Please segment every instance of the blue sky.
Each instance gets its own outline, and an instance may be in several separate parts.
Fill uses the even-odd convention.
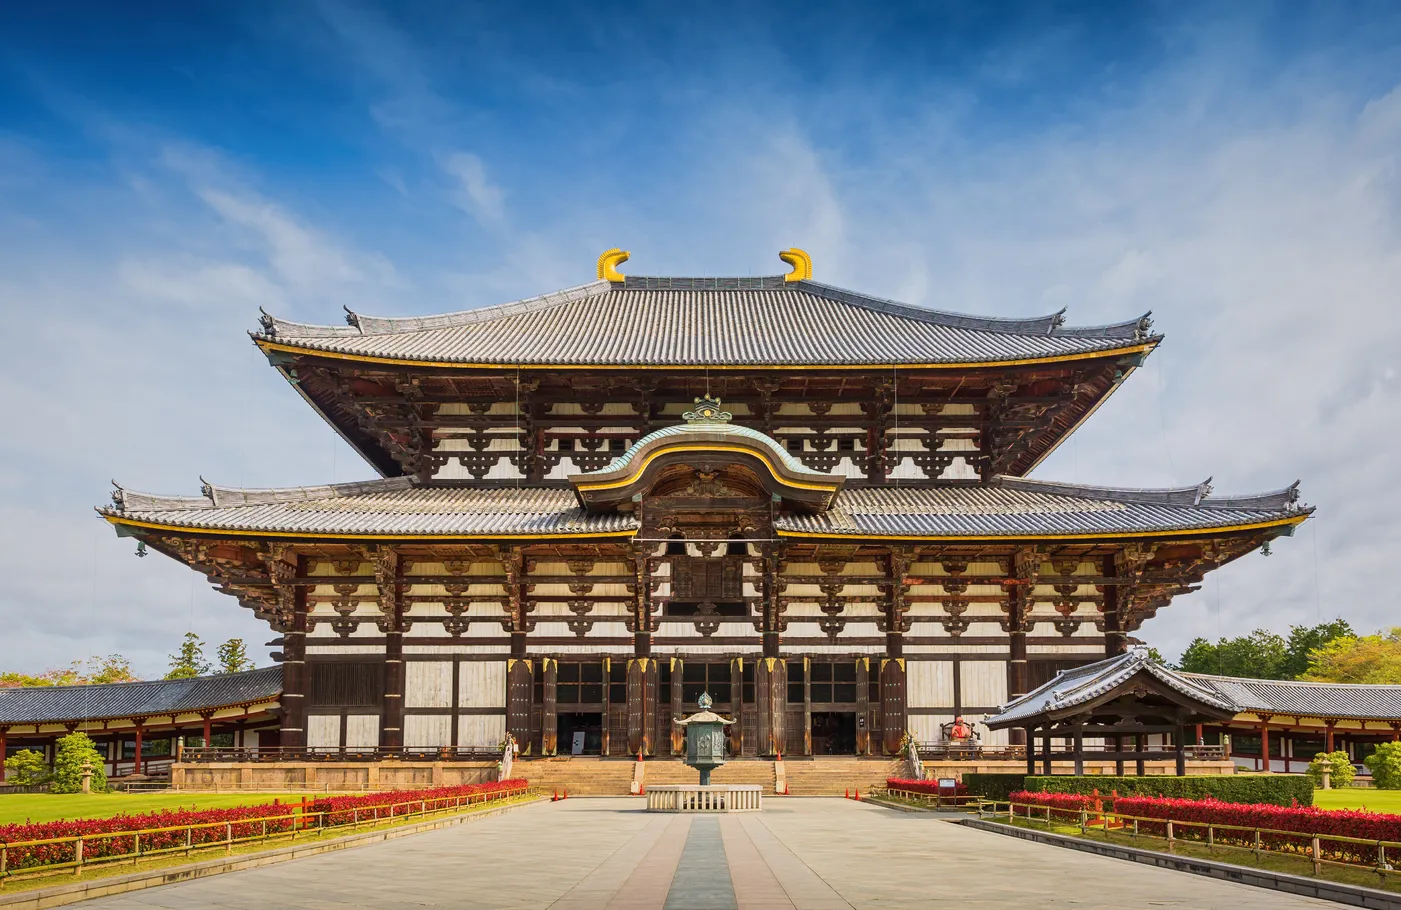
[[[187,628],[213,642],[237,634],[258,645],[272,635],[169,559],[139,559],[92,515],[113,476],[137,490],[195,492],[200,474],[220,484],[285,485],[362,478],[370,473],[272,372],[246,338],[260,306],[293,320],[337,322],[342,305],[375,314],[427,313],[495,303],[589,281],[599,251],[624,246],[637,274],[774,274],[777,250],[796,245],[812,252],[818,279],[938,308],[1007,316],[1069,309],[1073,323],[1119,321],[1152,309],[1167,344],[1036,476],[1139,486],[1195,483],[1210,475],[1220,492],[1271,490],[1298,479],[1320,515],[1270,557],[1248,556],[1165,610],[1140,633],[1171,654],[1192,638],[1343,616],[1368,630],[1396,620],[1389,570],[1401,538],[1394,452],[1401,437],[1396,367],[1401,321],[1401,10],[1393,4],[1029,4],[592,6],[326,3],[12,5],[0,14],[0,311],[9,341],[0,368],[0,666],[31,670],[118,650],[155,675]]]

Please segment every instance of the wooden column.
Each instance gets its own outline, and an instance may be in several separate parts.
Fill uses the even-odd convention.
[[[7,736],[9,727],[0,725],[0,783],[4,783],[6,776],[4,761],[7,756]]]
[[[652,565],[647,553],[640,548],[635,548],[633,552],[634,570],[634,584],[633,617],[629,624],[634,634],[634,658],[645,658],[651,656],[653,627],[654,623],[651,615]]]
[[[1043,731],[1042,742],[1042,748],[1043,774],[1048,775],[1052,775],[1052,740],[1050,728],[1048,727]]]
[[[1140,777],[1144,776],[1146,771],[1143,753],[1145,749],[1145,735],[1142,733],[1135,733],[1134,736],[1136,757],[1135,764],[1136,775]]]
[[[906,689],[907,685],[905,661],[901,658],[888,658],[881,661],[881,679],[882,743],[884,753],[892,755],[897,753],[907,728]]]
[[[1126,649],[1126,636],[1123,630],[1123,613],[1128,591],[1125,586],[1117,584],[1104,584],[1103,590],[1104,645],[1106,657],[1115,657]],[[1115,579],[1119,573],[1121,560],[1109,555],[1102,562],[1102,571],[1106,578]]]
[[[507,662],[507,697],[506,701],[507,717],[506,723],[508,732],[514,737],[522,753],[528,755],[532,746],[531,725],[534,692],[533,663],[528,659],[511,657]]]
[[[1186,775],[1185,754],[1185,745],[1186,727],[1180,723],[1175,726],[1173,733],[1174,740],[1175,774],[1180,777]]]
[[[858,755],[870,755],[870,742],[869,719],[870,715],[869,690],[870,658],[862,657],[856,659],[857,697],[857,715],[856,750]]]
[[[601,755],[606,757],[611,755],[610,729],[611,697],[611,659],[606,656],[601,659],[603,680],[602,697]]]
[[[1084,776],[1084,753],[1083,730],[1082,726],[1076,726],[1073,733],[1074,773],[1077,776]]]
[[[1122,734],[1116,734],[1112,737],[1115,756],[1115,776],[1123,776],[1124,772],[1123,739]]]
[[[558,661],[548,657],[541,657],[539,663],[538,672],[543,673],[541,727],[541,755],[556,755],[558,750],[557,680],[558,676]]]
[[[306,745],[305,717],[309,680],[306,662],[307,614],[308,587],[294,584],[296,578],[307,575],[307,560],[282,545],[272,545],[267,557],[269,572],[278,601],[278,622],[282,636],[282,691],[280,698],[282,714],[279,732],[279,743],[285,749],[304,749]]]
[[[1265,772],[1271,772],[1271,767],[1270,746],[1268,722],[1262,721],[1260,726],[1261,734],[1261,770]]]
[[[758,726],[758,744],[759,754],[769,756],[781,755],[784,747],[784,717],[786,709],[786,661],[780,658],[765,657],[755,663],[755,679]]]
[[[403,744],[405,667],[403,657],[403,631],[404,627],[403,582],[404,566],[396,551],[386,550],[376,555],[375,567],[381,613],[380,628],[385,634],[385,654],[384,689],[379,742],[380,749],[399,750]],[[455,741],[446,745],[457,746]]]
[[[202,742],[203,748],[207,750],[211,748],[212,744],[212,713],[205,712],[200,715],[203,721],[202,728]]]
[[[673,656],[670,660],[670,717],[674,720],[683,716],[685,712],[683,689],[684,660]],[[673,723],[669,726],[672,755],[684,755],[685,751],[684,728]],[[756,665],[756,684],[758,669]]]
[[[743,754],[744,731],[743,708],[743,658],[732,658],[730,663],[731,701],[731,713],[735,722],[727,728],[727,732],[732,756],[739,756]]]
[[[761,584],[763,620],[761,635],[762,657],[769,659],[779,658],[781,651],[781,633],[784,624],[780,616],[777,579],[779,556],[771,545],[763,544],[760,547],[762,570],[762,579]]]
[[[1021,730],[1025,742],[1026,766],[1026,773],[1033,776],[1036,772],[1036,762],[1035,731],[1034,727],[1029,726]]]
[[[134,721],[135,731],[135,739],[134,762],[133,774],[138,775],[142,773],[143,761],[142,755],[144,727],[144,721],[140,720]]]
[[[640,752],[644,755],[655,755],[654,738],[657,723],[657,664],[655,659],[648,657],[637,657],[629,660],[627,676],[628,693],[628,751],[634,756]],[[675,673],[672,679],[673,701],[681,686],[681,679]]]
[[[803,754],[809,756],[813,754],[812,741],[811,704],[811,659],[805,655],[802,659],[803,673],[803,696],[804,750]]]
[[[1009,636],[1009,653],[1008,676],[1009,698],[1014,699],[1029,692],[1029,671],[1027,649],[1028,614],[1030,606],[1030,597],[1036,566],[1036,553],[1029,548],[1019,548],[1009,558],[1009,577],[1003,588],[1006,593],[1004,604],[1007,614],[1003,621],[1003,627]],[[1016,742],[1018,730],[1013,728],[1011,735],[1012,742]]]
[[[1335,721],[1331,720],[1325,720],[1325,736],[1324,751],[1330,753],[1334,751],[1334,743]]]

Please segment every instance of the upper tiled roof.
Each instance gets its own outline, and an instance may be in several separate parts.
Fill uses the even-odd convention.
[[[86,720],[156,716],[256,703],[280,696],[282,686],[281,667],[270,667],[237,673],[182,679],[94,685],[0,689],[0,724],[62,722]]]
[[[483,536],[625,534],[638,528],[635,518],[619,513],[589,514],[579,507],[573,490],[558,488],[471,488],[423,486],[410,477],[347,484],[267,490],[245,490],[205,486],[203,497],[165,497],[118,489],[113,494],[115,505],[101,511],[114,520],[201,530],[328,535]],[[1311,510],[1295,505],[1296,488],[1255,497],[1210,498],[1199,487],[1176,490],[1121,490],[1048,483],[1000,476],[988,487],[857,488],[843,491],[829,510],[821,514],[780,516],[775,524],[783,532],[844,536],[1015,537],[1021,535],[1098,535],[1200,530],[1301,519]]]
[[[1024,721],[1093,701],[1127,682],[1140,672],[1147,672],[1171,688],[1199,703],[1224,711],[1238,711],[1232,702],[1215,691],[1151,660],[1147,648],[1135,648],[1114,657],[1061,672],[1056,677],[1029,693],[1010,702],[996,715],[984,721],[990,727],[1014,726],[1020,721]]]
[[[1249,679],[1182,673],[1183,677],[1203,687],[1211,689],[1230,701],[1242,712],[1334,718],[1401,720],[1401,685],[1371,685]]]
[[[501,488],[481,489],[420,486],[413,478],[402,477],[358,483],[268,490],[245,490],[206,486],[201,497],[163,497],[117,489],[113,495],[115,506],[101,511],[110,518],[192,529],[327,535],[368,535],[500,536],[626,533],[638,527],[635,519],[621,514],[589,515],[579,507],[571,489]]]
[[[779,530],[798,533],[862,536],[954,536],[1082,535],[1208,529],[1300,518],[1311,510],[1297,506],[1297,485],[1278,492],[1249,497],[1213,498],[1205,484],[1181,489],[1155,490],[1118,489],[1064,484],[998,476],[989,486],[899,487],[867,487],[844,490],[830,510],[820,514],[784,516],[778,520]]]
[[[667,366],[868,365],[974,363],[1053,358],[1116,350],[1158,340],[1147,317],[1100,327],[1065,327],[1062,313],[1031,319],[999,319],[947,313],[893,302],[807,280],[785,283],[782,276],[759,278],[651,278],[628,276],[624,283],[602,281],[519,302],[436,316],[409,318],[381,318],[348,313],[346,326],[305,325],[264,315],[257,339],[309,350],[395,360],[494,365]]]

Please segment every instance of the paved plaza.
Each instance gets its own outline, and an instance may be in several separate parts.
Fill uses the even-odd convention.
[[[94,901],[83,906],[113,910],[132,908],[405,907],[661,910],[816,910],[926,906],[1126,908],[1149,907],[1283,910],[1339,905],[1085,854],[964,828],[927,814],[906,813],[839,799],[770,799],[762,812],[716,817],[645,813],[642,800],[621,798],[537,803],[481,821],[307,859]]]

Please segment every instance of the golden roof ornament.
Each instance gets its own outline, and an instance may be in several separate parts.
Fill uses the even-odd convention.
[[[694,399],[695,409],[684,413],[682,418],[691,424],[724,424],[729,422],[733,414],[720,409],[720,399],[705,396]]]
[[[611,282],[621,283],[625,280],[625,276],[617,270],[617,266],[626,261],[630,258],[630,253],[617,248],[613,248],[604,252],[599,258],[597,264],[597,277],[601,280],[605,279]]]
[[[802,250],[795,247],[778,253],[781,260],[793,267],[793,271],[784,276],[784,280],[789,283],[812,278],[812,260],[809,254]]]

